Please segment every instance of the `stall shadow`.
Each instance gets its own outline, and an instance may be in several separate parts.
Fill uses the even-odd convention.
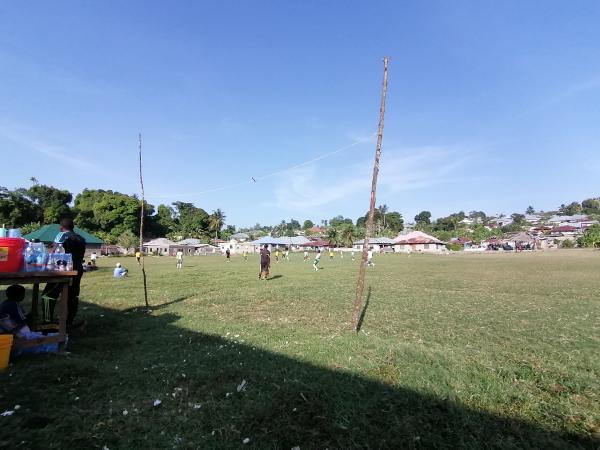
[[[0,422],[0,448],[101,448],[120,449],[205,448],[322,448],[338,449],[361,448],[542,448],[547,449],[594,448],[599,444],[588,436],[547,430],[521,419],[502,417],[469,408],[462,404],[400,387],[391,386],[344,371],[322,367],[246,344],[238,338],[218,336],[185,330],[185,318],[168,312],[118,311],[87,304],[81,315],[89,322],[85,335],[74,335],[69,355],[33,355],[16,360],[0,378],[0,406],[4,409],[20,408]]]

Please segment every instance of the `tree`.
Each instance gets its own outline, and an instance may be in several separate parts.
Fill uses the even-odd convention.
[[[456,231],[458,227],[458,223],[462,221],[465,217],[465,214],[462,210],[458,213],[453,213],[446,217],[438,218],[434,225],[434,230],[443,231]]]
[[[581,205],[583,209],[584,209],[586,213],[595,213],[600,212],[600,200],[596,198],[591,198],[584,200]]]
[[[71,210],[69,206],[73,199],[72,194],[68,191],[55,188],[51,186],[35,184],[23,192],[35,205],[36,203],[42,212],[43,220],[44,224],[58,223],[62,217],[68,216],[72,216]]]
[[[339,233],[337,228],[333,227],[330,227],[327,232],[327,238],[328,242],[332,245],[338,245],[340,237]]]
[[[596,224],[587,228],[583,236],[579,239],[579,244],[584,247],[600,247],[600,224]]]
[[[195,206],[191,203],[181,202],[174,202],[173,205],[175,209],[175,216],[177,224],[176,231],[183,237],[202,238],[200,237],[208,236],[213,229],[210,224],[210,218],[206,211],[201,208]],[[221,229],[224,223],[224,221],[219,228],[219,231]]]
[[[340,225],[347,224],[353,224],[353,220],[349,218],[345,218],[341,215],[339,215],[329,220],[329,225],[333,227],[339,227]]]
[[[355,227],[351,224],[346,224],[339,230],[339,235],[338,242],[347,247],[352,247],[354,241],[355,235]]]
[[[301,227],[299,221],[298,221],[295,219],[291,219],[290,223],[289,224],[292,230],[299,230]]]
[[[399,212],[394,212],[386,213],[385,218],[387,228],[391,231],[397,233],[404,229],[404,224],[402,216]]]
[[[504,233],[508,233],[522,231],[523,229],[523,224],[518,222],[513,222],[509,224],[502,227],[501,230]]]
[[[75,219],[78,226],[92,232],[96,233],[101,231],[114,237],[115,239],[128,229],[135,234],[139,232],[141,209],[140,200],[135,196],[131,196],[117,192],[101,190],[91,190],[85,189],[75,197],[74,207]],[[148,216],[153,214],[154,208],[151,204],[144,203],[144,211],[148,213],[144,218],[144,229],[150,229],[152,219]]]
[[[139,238],[130,230],[125,230],[122,234],[118,236],[117,240],[117,244],[127,250],[128,253],[131,248],[136,248],[139,244]]]
[[[383,225],[382,223],[384,230],[386,227],[386,215],[388,211],[388,206],[385,204],[377,206],[377,210],[379,211],[379,215],[383,223]]]
[[[378,231],[381,232],[381,229],[383,225],[383,222],[380,210],[377,208],[375,208],[374,213],[374,226],[378,226]],[[364,216],[358,218],[356,222],[356,227],[366,228],[367,221],[368,219],[368,213],[369,215],[368,211]]]
[[[218,233],[225,224],[225,215],[219,208],[210,215],[209,220],[209,227],[211,231],[215,232],[215,240],[218,239]]]
[[[566,215],[573,215],[578,214],[582,212],[582,205],[577,202],[573,202],[568,205],[564,205],[563,203],[559,209],[559,213]]]
[[[310,229],[314,227],[314,223],[310,220],[306,219],[303,224],[303,229],[306,230]]]
[[[175,211],[172,207],[162,204],[157,207],[157,212],[152,218],[151,230],[153,235],[157,237],[163,237],[176,231],[177,227],[177,223],[175,219]]]
[[[527,214],[532,215],[530,214],[535,214],[535,210],[532,206],[528,206],[525,212]]]
[[[515,224],[520,225],[522,225],[524,222],[525,224],[525,216],[522,214],[517,213],[513,213],[511,216],[511,218]]]
[[[430,224],[431,222],[431,213],[428,211],[422,211],[414,217],[416,224]]]
[[[367,221],[367,217],[365,216],[360,216],[356,221],[356,226],[361,228],[365,228],[366,226]]]
[[[236,233],[236,227],[233,225],[227,225],[225,229],[222,233],[222,237],[225,239],[227,239],[231,236]]]
[[[477,224],[472,227],[472,232],[470,236],[474,242],[480,242],[495,236],[496,232],[487,228],[481,224]]]
[[[468,217],[476,222],[480,223],[484,223],[488,220],[486,214],[482,211],[470,211],[468,215]]]
[[[0,223],[12,228],[19,228],[26,224],[34,222],[42,222],[43,218],[43,214],[38,206],[31,201],[24,193],[22,189],[11,191],[4,187],[0,187]]]

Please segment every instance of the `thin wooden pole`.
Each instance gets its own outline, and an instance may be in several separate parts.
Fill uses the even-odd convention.
[[[140,201],[141,205],[140,221],[139,236],[139,249],[141,257],[141,268],[143,277],[144,297],[146,309],[149,309],[147,289],[147,281],[144,262],[143,241],[143,228],[145,212],[144,197],[144,189],[142,167],[142,142],[141,133],[139,133],[139,173],[141,189],[141,197]]]
[[[379,119],[378,133],[375,156],[372,179],[372,184],[370,202],[370,207],[368,216],[367,225],[357,282],[356,296],[354,304],[353,317],[353,329],[358,332],[359,322],[363,306],[364,283],[367,258],[369,247],[369,242],[373,229],[376,196],[377,180],[378,176],[381,152],[381,148],[384,125],[385,105],[387,90],[387,72],[389,59],[386,55],[383,60],[384,66],[384,70],[380,108]]]

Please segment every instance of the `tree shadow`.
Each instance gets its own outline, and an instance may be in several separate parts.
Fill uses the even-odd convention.
[[[182,302],[192,297],[186,296],[184,297],[180,297],[170,301],[161,304],[155,305],[151,304],[148,309],[153,311],[157,311],[174,304]],[[133,307],[123,310],[123,312],[131,313],[134,312],[147,312],[145,306],[141,306],[137,307]]]
[[[165,448],[294,448],[391,448],[543,448],[548,449],[593,448],[599,443],[584,435],[548,430],[519,418],[502,417],[429,394],[386,384],[345,371],[317,366],[295,358],[254,347],[240,341],[245,336],[226,337],[191,331],[178,326],[182,318],[172,313],[149,314],[139,311],[123,316],[123,312],[88,304],[83,314],[89,323],[86,335],[75,335],[68,355],[33,355],[16,360],[8,371],[0,377],[0,401],[3,408],[18,404],[22,407],[0,423],[0,448],[91,448],[130,449]],[[153,406],[156,399],[162,400],[159,406]]]
[[[370,301],[372,289],[371,286],[369,286],[364,306],[361,312],[357,325],[356,332],[360,332],[361,329],[363,324],[364,320]]]

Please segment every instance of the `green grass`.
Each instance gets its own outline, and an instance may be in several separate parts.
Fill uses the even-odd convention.
[[[358,261],[323,258],[323,269],[316,273],[294,253],[291,261],[272,265],[272,280],[259,282],[257,256],[246,262],[237,257],[229,264],[219,257],[186,258],[184,270],[176,271],[174,258],[146,258],[151,314],[135,309],[143,306],[141,275],[134,258],[101,258],[99,272],[84,275],[79,318],[89,321],[85,331],[72,334],[68,355],[34,355],[17,359],[0,378],[0,411],[22,405],[12,417],[0,417],[0,448],[78,448],[141,449],[166,448],[474,448],[594,448],[600,444],[599,321],[600,251],[564,251],[535,254],[414,256],[376,255],[376,267],[367,271],[368,302],[360,334],[349,332]],[[118,260],[131,270],[129,279],[113,280],[111,269]],[[243,379],[247,382],[246,390],[236,391]],[[156,398],[163,404],[153,407]]]

